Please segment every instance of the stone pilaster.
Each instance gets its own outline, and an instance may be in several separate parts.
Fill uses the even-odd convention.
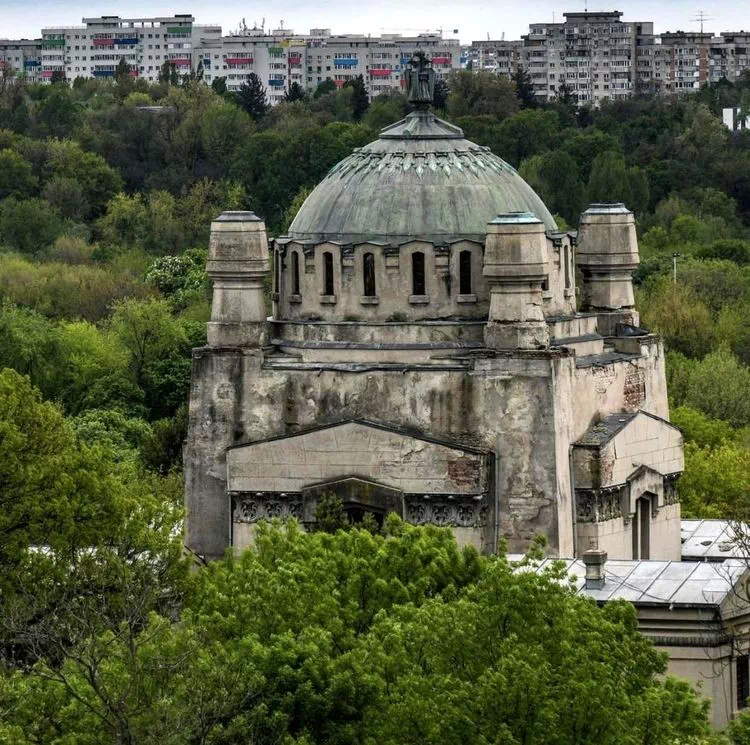
[[[207,271],[213,282],[213,296],[211,319],[208,325],[208,346],[213,347],[261,347],[266,341],[266,310],[263,285],[265,277],[270,273],[270,266],[265,223],[252,212],[229,212],[223,213],[212,222]]]
[[[488,224],[483,270],[483,274],[490,287],[490,304],[488,322],[485,332],[486,347],[497,349],[537,349],[547,347],[549,343],[549,332],[543,313],[542,284],[547,277],[547,248],[544,224],[530,212],[501,214]]]
[[[618,311],[634,309],[635,304],[632,281],[632,274],[639,264],[639,254],[633,213],[620,203],[608,204],[593,204],[582,214],[579,227],[576,256],[576,263],[582,269],[584,309],[589,310]]]

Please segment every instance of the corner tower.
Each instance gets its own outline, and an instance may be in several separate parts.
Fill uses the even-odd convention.
[[[337,493],[354,519],[367,510],[378,519],[394,510],[409,522],[449,526],[460,541],[491,553],[504,538],[512,550],[524,550],[537,532],[547,535],[551,554],[573,556],[581,545],[608,550],[610,557],[631,558],[638,500],[648,490],[656,521],[648,534],[662,542],[653,555],[668,556],[675,527],[679,551],[679,510],[672,487],[680,458],[638,464],[620,459],[616,476],[607,471],[611,452],[604,446],[591,455],[590,433],[614,415],[628,417],[626,440],[654,434],[639,417],[642,411],[664,424],[659,437],[681,452],[669,434],[661,343],[627,321],[630,309],[592,306],[585,314],[576,311],[575,234],[561,233],[541,200],[510,165],[429,111],[432,70],[415,60],[409,81],[415,111],[334,167],[301,208],[287,235],[273,240],[273,315],[259,328],[257,294],[264,267],[259,222],[238,231],[249,236],[231,259],[246,262],[223,273],[212,263],[220,298],[212,322],[230,330],[195,352],[186,463],[187,544],[196,552],[213,558],[229,544],[239,548],[250,544],[258,520],[286,516],[312,526],[319,496]],[[596,271],[628,283],[615,259],[599,258]],[[213,225],[211,262],[220,254],[228,218]],[[618,252],[606,237],[593,243],[603,256]],[[589,508],[615,500],[620,509]],[[607,472],[606,481],[584,477]]]

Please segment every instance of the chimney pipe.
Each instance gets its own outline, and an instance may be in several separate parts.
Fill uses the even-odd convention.
[[[602,589],[605,583],[605,574],[604,569],[607,559],[607,552],[602,550],[594,549],[583,552],[582,560],[586,567],[585,586],[586,590],[597,590]]]

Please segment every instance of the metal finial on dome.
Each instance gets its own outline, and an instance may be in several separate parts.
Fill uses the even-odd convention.
[[[435,72],[432,67],[431,62],[422,51],[418,51],[414,56],[410,62],[411,69],[407,71],[409,86],[408,101],[418,109],[428,109],[431,105],[433,101],[435,82]]]

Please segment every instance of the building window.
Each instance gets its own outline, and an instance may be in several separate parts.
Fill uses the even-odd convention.
[[[423,252],[414,252],[412,255],[412,295],[422,296],[426,295],[425,270],[425,257]]]
[[[651,499],[647,496],[641,496],[636,501],[636,510],[632,525],[633,525],[633,559],[649,560],[650,556],[650,530],[651,508]]]
[[[570,247],[567,245],[565,245],[564,250],[564,267],[565,289],[571,289],[571,277],[570,254]]]
[[[328,251],[323,253],[323,271],[324,269],[323,295],[330,296],[334,295],[334,279],[333,256],[331,252]]]
[[[472,268],[471,251],[465,250],[460,252],[459,257],[459,293],[462,295],[468,295],[472,294]]]
[[[369,252],[364,254],[363,259],[363,293],[365,296],[372,297],[376,296],[375,260],[373,253]]]
[[[737,710],[746,708],[748,705],[748,699],[750,696],[750,655],[739,655],[736,660],[737,696]]]
[[[300,295],[300,278],[299,255],[296,251],[292,253],[292,295]]]

